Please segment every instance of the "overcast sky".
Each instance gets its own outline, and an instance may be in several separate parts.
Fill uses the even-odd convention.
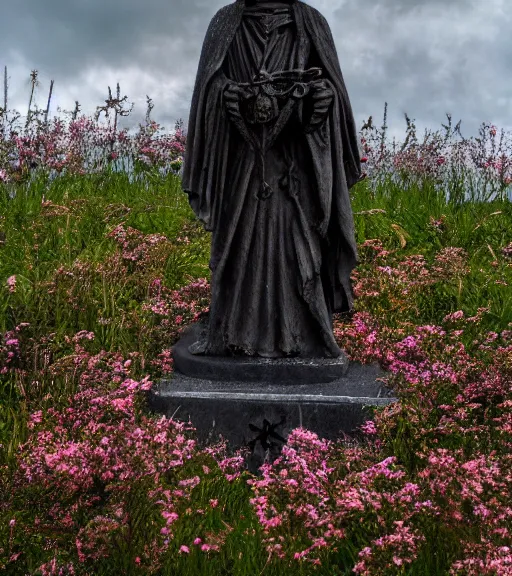
[[[492,122],[500,128],[512,129],[512,0],[306,0],[327,18],[334,36],[342,69],[358,126],[371,115],[381,125],[384,105],[387,100],[390,134],[403,140],[405,128],[404,111],[415,119],[421,135],[425,128],[438,129],[446,119],[445,113],[451,113],[455,122],[461,119],[463,136],[475,135],[482,122]],[[115,92],[116,82],[120,83],[121,91],[135,107],[125,126],[136,126],[146,115],[146,94],[154,100],[153,118],[170,130],[179,117],[187,121],[200,50],[209,21],[218,9],[229,2],[219,0],[4,0],[0,18],[0,73],[8,65],[10,107],[26,114],[30,92],[30,70],[38,69],[40,85],[36,92],[36,102],[40,108],[45,108],[51,78],[56,80],[50,113],[57,114],[57,106],[70,111],[78,99],[85,114],[92,114],[108,95],[108,85]]]

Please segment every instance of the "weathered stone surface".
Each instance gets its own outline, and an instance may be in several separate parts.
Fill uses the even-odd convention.
[[[333,381],[344,376],[348,369],[349,361],[345,354],[337,358],[280,358],[272,359],[260,357],[238,356],[204,356],[191,353],[190,348],[199,340],[207,327],[206,323],[197,323],[187,328],[180,340],[173,348],[173,358],[176,371],[191,377],[207,380],[218,380],[226,382],[236,381],[243,382],[278,382],[282,384],[310,384]]]
[[[154,411],[186,421],[190,420],[197,430],[198,441],[204,443],[217,441],[220,437],[225,438],[233,449],[248,447],[251,453],[247,464],[254,472],[266,458],[272,459],[278,454],[290,431],[298,427],[304,427],[315,432],[321,437],[334,440],[346,434],[351,435],[371,414],[371,407],[384,406],[396,400],[385,387],[386,374],[376,365],[362,365],[351,362],[345,376],[330,382],[311,384],[298,384],[262,381],[258,382],[226,381],[193,378],[177,373],[170,380],[161,380],[149,394],[149,404]]]

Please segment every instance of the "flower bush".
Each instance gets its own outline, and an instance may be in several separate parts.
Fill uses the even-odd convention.
[[[368,179],[351,190],[360,261],[353,273],[355,309],[351,317],[334,316],[335,338],[353,362],[378,363],[386,372],[385,382],[399,401],[368,414],[366,423],[352,435],[331,443],[302,428],[292,431],[278,459],[263,466],[258,477],[245,471],[245,453],[234,453],[226,443],[199,445],[192,424],[149,412],[146,396],[159,377],[173,378],[172,346],[187,326],[207,315],[209,303],[209,238],[195,220],[176,176],[186,140],[180,127],[166,140],[157,138],[158,126],[149,120],[134,141],[115,124],[102,132],[95,120],[74,118],[69,124],[35,125],[23,135],[5,132],[0,147],[0,570],[5,574],[65,575],[110,574],[276,574],[505,576],[512,573],[511,535],[512,515],[512,310],[508,293],[512,278],[511,205],[506,196],[510,171],[507,138],[491,125],[484,125],[480,142],[456,144],[435,134],[419,144],[411,120],[403,147],[394,150],[371,125],[361,132]],[[486,203],[467,199],[477,189]]]

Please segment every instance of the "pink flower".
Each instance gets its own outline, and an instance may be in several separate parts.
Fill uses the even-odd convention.
[[[14,293],[16,289],[16,277],[14,274],[7,279],[7,284],[9,291],[9,292]]]
[[[183,545],[182,545],[179,550],[180,553],[190,554],[190,550],[187,546]]]
[[[200,482],[200,476],[196,476],[192,478],[179,481],[178,485],[182,487],[189,487],[193,488],[197,486]]]
[[[375,425],[375,421],[370,420],[366,422],[361,426],[361,429],[365,434],[369,435],[373,435],[377,434],[377,430]]]
[[[177,513],[173,512],[162,511],[162,517],[165,519],[167,524],[171,524],[176,521],[179,517]]]
[[[464,316],[464,311],[463,313],[462,309],[451,314],[446,315],[443,319],[443,322],[451,322],[462,319]]]

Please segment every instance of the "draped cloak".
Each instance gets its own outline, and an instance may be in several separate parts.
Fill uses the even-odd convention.
[[[198,218],[212,234],[210,268],[212,272],[212,290],[206,354],[223,355],[234,353],[267,356],[338,357],[341,353],[332,335],[332,313],[352,311],[354,298],[350,278],[351,271],[358,263],[349,188],[359,180],[361,172],[356,127],[331,32],[325,18],[315,9],[299,1],[290,3],[291,22],[285,20],[273,27],[272,50],[264,51],[255,7],[246,7],[244,0],[240,0],[217,11],[209,26],[202,49],[190,112],[182,185]],[[267,199],[258,198],[257,191],[261,184],[258,168],[258,154],[244,139],[226,113],[223,92],[229,81],[249,82],[257,72],[262,57],[269,72],[291,69],[321,68],[335,95],[326,120],[317,130],[306,134],[303,129],[301,104],[265,157],[273,194]]]

